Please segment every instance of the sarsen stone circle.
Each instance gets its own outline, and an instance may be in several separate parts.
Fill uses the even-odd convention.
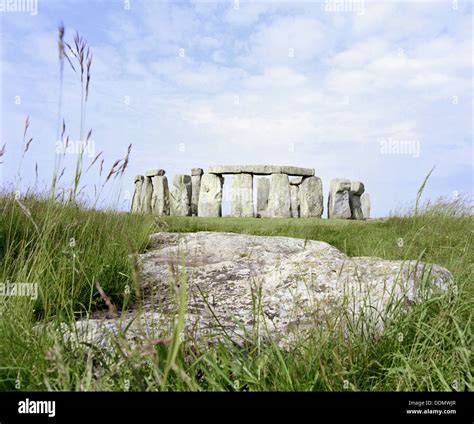
[[[224,175],[229,174],[233,175],[231,191],[231,217],[308,218],[321,218],[324,210],[323,184],[321,178],[317,177],[314,169],[289,166],[257,165],[221,165],[209,167],[207,174],[200,168],[193,168],[190,175],[179,174],[174,177],[170,191],[164,169],[153,169],[135,177],[135,190],[132,200],[131,211],[137,213],[152,213],[158,215],[213,217],[222,217]],[[345,179],[332,179],[330,185],[327,210],[328,218],[351,219],[366,219],[370,217],[370,199],[362,182]],[[254,176],[265,176],[257,180],[256,209],[254,203]]]

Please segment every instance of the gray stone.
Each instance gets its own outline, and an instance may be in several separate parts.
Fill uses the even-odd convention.
[[[165,170],[161,169],[152,169],[154,170],[149,170],[145,172],[145,176],[148,177],[160,176],[164,176],[165,174]]]
[[[250,174],[243,173],[241,174],[237,174],[233,176],[231,194],[231,215],[234,217],[254,217],[253,192],[253,176]]]
[[[192,171],[191,182],[192,180],[192,185],[191,208],[191,212],[192,216],[197,216],[198,214],[198,206],[200,191],[201,182],[202,174],[202,169],[198,168],[193,168]],[[201,172],[200,174],[198,171],[199,169]]]
[[[287,174],[272,174],[270,181],[270,187],[267,211],[266,216],[274,218],[287,218],[291,217],[291,205],[290,188],[289,179]]]
[[[352,215],[350,205],[350,194],[351,184],[350,180],[342,179],[331,179],[330,190],[328,200],[328,218],[333,219],[350,219]]]
[[[290,183],[290,201],[291,217],[296,218],[300,217],[300,207],[299,190],[299,186],[297,185],[291,185]]]
[[[137,175],[136,177],[135,175],[134,182],[135,186],[134,193],[132,199],[131,211],[135,213],[138,213],[142,211],[142,193],[144,178],[145,177],[141,175]]]
[[[191,171],[191,176],[202,176],[203,172],[204,173],[202,168],[193,168]]]
[[[152,212],[159,216],[164,216],[170,214],[170,197],[169,190],[168,181],[166,176],[155,176],[151,178],[153,190],[152,199]]]
[[[318,177],[312,176],[304,178],[299,188],[300,216],[303,218],[321,218],[323,211],[323,191],[322,180]]]
[[[301,176],[297,177],[294,177],[290,178],[290,185],[300,185],[302,183],[303,179],[303,177]]]
[[[267,178],[259,178],[257,181],[257,217],[264,217],[268,206],[268,202],[270,189],[270,180]]]
[[[248,173],[256,175],[261,175],[284,174],[300,176],[313,176],[315,172],[314,169],[288,166],[260,165],[216,165],[218,166],[213,166],[208,169],[208,173],[217,174],[231,174]]]
[[[241,168],[242,172],[253,173],[251,174],[258,175],[270,175],[275,173],[277,174],[281,173],[281,166],[265,165],[243,165],[239,168]]]
[[[446,268],[413,260],[387,260],[371,257],[350,257],[325,242],[284,237],[270,237],[214,232],[191,233],[158,233],[151,237],[150,250],[139,256],[140,281],[145,297],[140,307],[125,312],[121,318],[107,319],[86,319],[76,322],[74,328],[63,333],[73,343],[87,342],[96,347],[116,346],[116,335],[120,329],[131,345],[142,349],[147,340],[163,339],[170,336],[177,313],[177,294],[182,283],[181,276],[186,275],[186,310],[183,336],[185,340],[194,341],[202,346],[220,341],[224,343],[230,339],[242,347],[248,339],[274,342],[285,348],[291,348],[295,342],[322,328],[332,331],[353,331],[382,333],[386,322],[405,314],[414,306],[447,290],[452,283],[452,276]]]
[[[198,217],[218,217],[222,216],[222,195],[224,179],[221,175],[219,175],[208,173],[202,175],[201,186],[198,204]]]
[[[305,168],[290,166],[282,166],[281,169],[281,173],[292,175],[305,177],[314,176],[315,172],[315,170],[311,168]]]
[[[176,216],[191,216],[191,198],[192,192],[191,177],[188,175],[176,175],[173,180],[173,189],[170,195],[170,211],[171,215]]]
[[[360,197],[360,199],[362,214],[363,219],[369,219],[370,217],[370,206],[371,208],[370,201],[370,197],[368,193],[364,192]]]
[[[235,165],[215,165],[217,166],[212,166],[208,168],[208,173],[211,174],[219,174],[217,175],[226,174],[237,174],[242,172],[241,166]]]
[[[355,194],[354,195],[351,191],[350,197],[351,217],[351,218],[356,220],[360,220],[364,219],[363,216],[363,212],[362,212],[360,196]]]
[[[151,177],[149,177],[145,176],[144,181],[144,185],[142,189],[142,212],[147,213],[152,213],[152,200],[153,188],[151,180]]]
[[[358,181],[352,181],[351,184],[351,192],[356,195],[360,196],[365,190],[364,184],[362,182]]]

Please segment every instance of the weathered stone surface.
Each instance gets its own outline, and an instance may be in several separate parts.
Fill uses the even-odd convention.
[[[166,176],[155,176],[151,178],[153,190],[152,199],[152,212],[159,216],[164,216],[170,214],[170,197],[169,190],[168,181]]]
[[[304,177],[300,176],[298,177],[294,177],[290,178],[290,185],[298,185],[302,183]]]
[[[71,332],[80,341],[103,347],[111,346],[121,325],[127,329],[125,338],[141,346],[145,338],[161,338],[169,335],[177,309],[177,295],[184,271],[186,276],[186,309],[184,338],[204,343],[231,340],[241,345],[251,336],[264,341],[270,339],[285,347],[314,329],[336,321],[345,328],[352,324],[352,331],[363,331],[370,327],[381,333],[387,321],[401,313],[407,313],[413,305],[447,289],[453,277],[445,268],[416,261],[392,261],[371,257],[349,257],[325,242],[281,237],[269,237],[210,232],[193,233],[160,233],[153,235],[149,251],[139,256],[140,281],[147,296],[142,309],[143,313],[137,316],[132,309],[120,319],[94,319],[76,322],[77,332]],[[186,270],[182,269],[184,257]],[[361,326],[361,318],[367,327]]]
[[[281,169],[281,173],[292,175],[305,177],[314,176],[315,172],[315,170],[311,168],[306,168],[290,166],[282,166]]]
[[[328,218],[332,218],[347,219],[351,218],[350,198],[350,194],[351,184],[350,180],[342,179],[332,179],[330,185],[330,190],[328,200]]]
[[[313,176],[304,178],[299,188],[300,216],[304,218],[321,218],[323,211],[323,190],[322,181],[319,177]]]
[[[364,192],[365,188],[363,183],[359,181],[352,181],[351,184],[351,192],[356,195],[360,196]]]
[[[253,194],[253,179],[252,175],[243,173],[244,174],[237,174],[233,176],[231,192],[231,215],[234,217],[254,217]]]
[[[267,165],[242,165],[241,168],[242,172],[253,173],[251,174],[258,175],[270,175],[276,173],[281,173],[281,166]]]
[[[152,178],[144,176],[144,184],[142,190],[142,212],[147,213],[152,213],[152,199],[153,189],[151,179]]]
[[[137,175],[134,179],[135,186],[134,193],[132,199],[131,211],[135,213],[138,213],[142,211],[142,193],[144,178],[142,175]]]
[[[290,185],[290,191],[291,217],[296,218],[300,217],[300,207],[299,190],[299,186],[297,185]]]
[[[290,187],[288,175],[284,174],[272,174],[270,181],[269,199],[266,216],[274,218],[287,218],[291,217],[291,206]]]
[[[222,191],[224,180],[223,176],[209,173],[205,173],[202,177],[201,182],[201,186],[198,204],[198,217],[218,217],[222,216]]]
[[[211,174],[215,174],[219,175],[224,174],[237,174],[242,172],[241,166],[237,165],[215,165],[217,166],[212,166],[208,168],[208,173]]]
[[[360,220],[364,219],[362,211],[361,206],[360,196],[352,193],[350,195],[351,219]]]
[[[154,170],[149,170],[145,172],[145,176],[147,177],[160,176],[164,176],[165,174],[165,170],[161,169],[152,169]]]
[[[174,216],[191,216],[191,198],[192,192],[191,177],[188,175],[176,175],[173,180],[173,189],[170,195],[170,214]]]
[[[191,176],[202,176],[203,172],[204,173],[202,168],[193,168],[191,171]]]
[[[202,168],[193,168],[192,171],[191,181],[192,183],[191,209],[192,216],[198,216],[198,206],[200,191],[201,182],[202,174]]]
[[[259,178],[257,181],[257,217],[264,217],[268,206],[268,202],[270,189],[270,180],[267,178]]]
[[[369,193],[365,192],[361,195],[360,199],[362,214],[363,219],[369,219],[370,217],[370,198]]]
[[[260,165],[219,165],[217,166],[213,166],[208,169],[208,173],[215,174],[229,174],[248,173],[256,175],[284,174],[302,176],[314,176],[314,169],[288,166]]]

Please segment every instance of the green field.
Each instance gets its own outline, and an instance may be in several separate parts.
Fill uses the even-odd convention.
[[[471,209],[461,202],[443,203],[423,207],[419,212],[372,222],[305,219],[162,218],[109,211],[101,212],[30,195],[16,200],[12,194],[3,194],[0,198],[0,271],[2,281],[38,283],[41,291],[36,301],[23,297],[0,297],[0,390],[223,390],[276,391],[285,390],[348,391],[427,390],[472,390],[472,316],[474,292],[473,246],[474,222]],[[105,307],[96,287],[96,281],[117,306],[124,309],[140,299],[134,290],[139,284],[133,255],[145,251],[149,234],[157,231],[224,231],[263,235],[278,235],[325,241],[351,256],[376,256],[388,259],[416,259],[441,265],[449,269],[455,277],[455,286],[450,291],[414,308],[410,314],[387,324],[383,335],[347,333],[338,328],[329,329],[315,328],[312,336],[287,352],[273,344],[250,344],[244,348],[223,343],[204,350],[187,342],[181,343],[175,333],[169,342],[147,343],[132,351],[118,337],[116,349],[104,352],[93,346],[82,345],[73,348],[58,335],[57,328],[91,312]]]

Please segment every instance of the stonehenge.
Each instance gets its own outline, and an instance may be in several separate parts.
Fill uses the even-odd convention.
[[[224,175],[228,174],[232,175],[231,192],[231,216],[246,218],[257,217],[280,218],[311,218],[321,219],[324,211],[324,197],[322,179],[315,175],[315,169],[290,166],[258,165],[220,165],[209,167],[206,173],[202,168],[192,168],[190,175],[182,174],[174,175],[172,191],[168,186],[168,182],[164,169],[155,169],[147,171],[142,175],[135,176],[134,181],[135,189],[131,204],[131,212],[138,213],[154,214],[158,216],[177,216],[222,217]],[[332,219],[346,219],[361,220],[370,218],[370,198],[362,182],[336,178],[331,180],[327,202],[327,218]],[[256,179],[256,198],[254,203],[254,183]]]

